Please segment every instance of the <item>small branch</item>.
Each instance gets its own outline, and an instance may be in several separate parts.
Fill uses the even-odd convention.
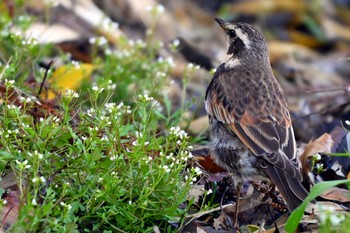
[[[37,95],[38,100],[40,95],[42,91],[42,90],[47,78],[48,73],[51,67],[54,62],[52,59],[47,65],[46,64],[45,70],[46,68],[43,80],[41,83],[39,90],[37,94]]]

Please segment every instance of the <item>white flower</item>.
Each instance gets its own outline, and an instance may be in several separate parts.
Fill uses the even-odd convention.
[[[176,136],[177,137],[181,139],[182,141],[182,139],[186,139],[188,138],[188,134],[183,130],[180,129],[180,127],[171,127],[169,131],[170,135]]]
[[[77,98],[79,97],[79,94],[75,91],[70,89],[66,89],[65,94],[66,97],[70,99]]]
[[[13,86],[13,85],[15,81],[13,80],[9,80],[5,79],[5,85],[9,87],[9,86]]]
[[[72,60],[71,63],[74,67],[75,65],[75,68],[80,69],[81,66],[80,65],[79,61]]]
[[[99,37],[97,41],[98,41],[98,45],[100,46],[107,45],[108,44],[108,40],[104,37]]]
[[[329,219],[330,217],[331,224],[335,226],[335,225],[339,225],[340,222],[345,219],[345,216],[344,215],[330,214]]]
[[[150,94],[148,92],[144,92],[144,94],[143,95],[139,94],[138,96],[141,101],[149,102],[150,101],[154,100],[154,98],[148,95]]]
[[[163,13],[165,9],[163,5],[159,4],[156,9],[157,13]]]
[[[92,89],[93,91],[99,94],[100,93],[105,89],[103,88],[101,88],[95,85],[92,87]]]
[[[113,84],[109,84],[107,87],[107,89],[112,91],[116,89],[117,87],[117,86],[114,82]]]
[[[199,167],[195,167],[194,170],[194,172],[198,175],[202,174],[202,171]]]
[[[23,162],[18,161],[20,160],[15,160],[16,164],[22,169],[25,168],[23,169],[28,169],[32,166],[28,164],[28,160],[24,160]]]
[[[318,170],[323,169],[323,164],[321,164],[317,163],[316,166],[317,171]]]
[[[101,139],[101,141],[109,141],[109,139],[107,135],[103,135]]]
[[[317,153],[313,155],[313,158],[317,161],[321,160],[321,155],[318,153]]]
[[[46,179],[42,176],[41,175],[40,180],[42,183],[45,183]]]
[[[168,64],[172,67],[175,67],[175,65],[174,61],[172,57],[168,57],[166,60]]]
[[[178,39],[174,39],[171,44],[172,46],[176,48],[177,47],[180,45],[180,40]]]
[[[208,195],[212,193],[213,193],[212,189],[208,189],[206,193]]]
[[[138,146],[139,144],[137,140],[136,140],[132,142],[133,147],[134,146]]]
[[[32,205],[36,206],[37,204],[37,203],[36,199],[32,199],[31,204],[32,202]]]
[[[167,173],[171,171],[168,165],[164,165],[163,168],[165,171],[166,173],[167,171]]]
[[[146,47],[146,43],[142,40],[141,39],[137,39],[136,42],[136,46],[137,46],[141,48],[142,48]]]
[[[96,37],[90,37],[89,40],[90,45],[91,44],[95,44],[97,40]]]
[[[142,132],[136,131],[135,134],[137,138],[142,138],[143,137],[143,133]]]

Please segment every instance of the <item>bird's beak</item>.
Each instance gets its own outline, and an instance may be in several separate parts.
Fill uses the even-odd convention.
[[[219,25],[222,29],[226,31],[227,29],[228,22],[227,22],[224,20],[219,18],[215,18],[215,20]]]

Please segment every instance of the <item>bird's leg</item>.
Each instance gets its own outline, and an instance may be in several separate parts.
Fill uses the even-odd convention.
[[[236,192],[237,196],[235,210],[235,215],[234,222],[233,226],[238,230],[239,230],[238,220],[239,206],[240,195],[242,184],[242,182],[238,182],[238,184],[236,186]]]

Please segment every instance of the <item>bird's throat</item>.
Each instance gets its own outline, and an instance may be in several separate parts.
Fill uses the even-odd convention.
[[[229,56],[225,63],[225,68],[227,69],[231,69],[241,65],[241,62],[239,58],[238,60],[238,58],[231,55],[229,55]]]

